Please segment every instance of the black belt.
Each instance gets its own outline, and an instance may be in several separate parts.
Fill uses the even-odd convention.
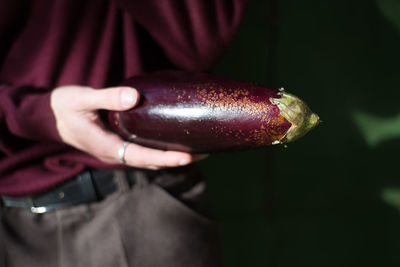
[[[0,196],[0,199],[3,205],[7,207],[20,207],[29,208],[34,213],[44,213],[56,209],[84,203],[99,201],[117,190],[117,185],[113,179],[114,171],[106,170],[92,170],[90,171],[85,171],[77,175],[76,177],[49,191],[34,197],[12,197]],[[133,180],[130,175],[126,175],[129,184],[133,185]]]

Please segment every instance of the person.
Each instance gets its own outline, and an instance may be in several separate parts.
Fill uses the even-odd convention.
[[[178,69],[197,72],[209,70],[227,47],[237,29],[246,5],[246,0],[193,1],[189,0],[141,1],[137,0],[98,0],[10,1],[0,0],[0,141],[0,266],[220,266],[220,259],[216,224],[206,214],[203,203],[204,183],[192,163],[200,157],[176,151],[161,151],[126,142],[106,128],[99,115],[98,110],[124,111],[135,107],[141,97],[135,88],[118,86],[122,81],[132,76],[164,69]]]

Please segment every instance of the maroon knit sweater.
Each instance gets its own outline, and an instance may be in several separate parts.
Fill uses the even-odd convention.
[[[88,167],[101,168],[109,168],[114,167],[101,162],[93,157],[66,145],[62,142],[56,128],[55,121],[50,105],[51,90],[58,86],[72,84],[102,88],[115,85],[127,78],[142,73],[171,68],[197,71],[208,70],[227,46],[236,30],[243,13],[246,0],[91,0],[84,1],[73,0],[14,0],[0,2],[0,195],[18,196],[35,194],[48,189],[72,177]]]

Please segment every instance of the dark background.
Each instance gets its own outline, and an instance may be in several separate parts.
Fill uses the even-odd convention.
[[[286,91],[301,97],[324,122],[301,139],[285,147],[275,146],[249,151],[213,155],[199,164],[208,178],[209,190],[221,225],[226,266],[291,266],[325,266],[400,266],[400,198],[397,190],[400,186],[400,156],[399,121],[386,119],[396,117],[400,112],[400,0],[330,0],[322,1],[302,0],[250,0],[246,15],[239,31],[231,46],[214,70],[219,75],[255,83],[271,88],[285,87]],[[374,121],[390,124],[391,134],[379,137],[375,145],[366,141],[367,132],[376,133],[382,126]],[[368,128],[360,128],[355,114],[365,113]]]

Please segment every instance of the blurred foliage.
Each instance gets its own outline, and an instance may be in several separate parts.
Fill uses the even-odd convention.
[[[382,197],[384,201],[390,205],[391,205],[400,211],[400,188],[385,188],[382,192]]]
[[[355,111],[352,115],[355,122],[359,128],[364,138],[369,146],[373,147],[387,140],[399,138],[400,136],[400,114],[394,117],[390,118],[379,117],[378,115],[371,114],[359,111]],[[376,0],[379,9],[387,20],[394,24],[400,32],[400,0]]]
[[[377,145],[382,142],[393,139],[400,138],[400,114],[394,117],[390,118],[384,118],[374,115],[359,111],[353,112],[353,118],[356,123],[360,129],[361,133],[369,146],[373,147]]]
[[[400,30],[400,1],[398,0],[376,0],[377,4],[378,4],[379,8],[386,18],[390,21]]]

